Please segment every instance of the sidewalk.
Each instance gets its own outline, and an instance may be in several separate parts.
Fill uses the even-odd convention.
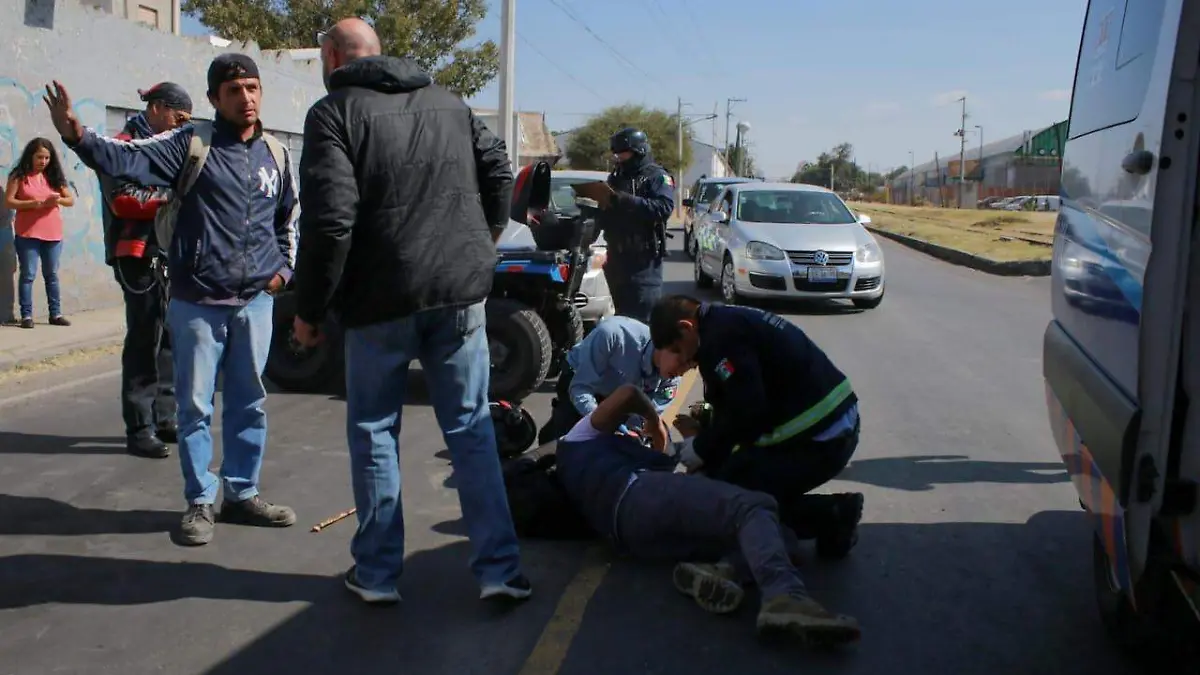
[[[0,325],[0,372],[10,370],[19,366],[42,361],[63,355],[76,350],[106,347],[122,343],[125,330],[125,314],[123,305],[73,314],[69,318],[73,325],[66,327],[52,326],[40,321],[33,330],[23,329],[14,324]]]

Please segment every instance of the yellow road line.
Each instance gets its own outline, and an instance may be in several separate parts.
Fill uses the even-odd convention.
[[[588,604],[603,580],[610,566],[607,547],[600,543],[587,548],[579,571],[562,593],[554,613],[544,628],[537,643],[519,671],[519,675],[557,675],[566,657],[573,640],[581,625]],[[684,375],[675,398],[661,417],[669,426],[681,409],[696,379],[696,373],[693,369]]]

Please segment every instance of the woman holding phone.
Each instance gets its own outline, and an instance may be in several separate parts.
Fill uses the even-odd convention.
[[[13,224],[20,272],[18,293],[21,316],[20,327],[33,329],[33,286],[40,259],[51,325],[69,326],[70,322],[62,314],[58,272],[63,236],[63,222],[60,209],[74,204],[61,162],[51,141],[40,137],[32,140],[25,147],[18,164],[8,177],[5,193],[5,207],[15,212]]]

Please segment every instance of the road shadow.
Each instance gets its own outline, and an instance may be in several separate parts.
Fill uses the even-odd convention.
[[[309,395],[326,396],[330,401],[346,402],[346,390],[344,378],[337,378],[319,391],[301,392],[286,389],[271,381],[269,377],[264,376],[264,385],[269,395]],[[414,362],[407,374],[406,406],[427,406],[431,404],[429,387],[424,373]]]
[[[151,605],[194,598],[233,601],[233,605],[186,604],[170,612],[148,611],[129,628],[151,642],[173,642],[189,625],[207,624],[203,662],[213,650],[238,644],[239,649],[205,671],[209,675],[241,675],[248,672],[366,673],[387,672],[498,675],[520,671],[562,598],[573,598],[555,624],[554,647],[566,655],[560,675],[631,673],[714,675],[736,672],[787,675],[813,668],[839,675],[897,672],[1047,675],[1070,672],[1110,675],[1126,673],[1098,623],[1090,586],[1090,526],[1083,512],[1047,511],[1020,523],[863,524],[859,544],[846,561],[819,564],[806,557],[799,565],[811,594],[829,608],[856,616],[865,629],[861,647],[821,654],[786,645],[764,646],[753,637],[758,594],[751,588],[743,608],[730,617],[706,614],[672,588],[669,564],[635,562],[612,554],[603,557],[598,590],[589,598],[563,592],[579,569],[585,546],[578,543],[522,542],[523,565],[536,587],[532,600],[517,608],[497,608],[478,602],[476,586],[465,568],[469,548],[463,540],[407,556],[401,589],[405,602],[390,609],[368,608],[344,591],[338,575],[246,570],[220,564],[108,559],[69,555],[17,555],[0,558],[0,610],[57,604],[103,606]],[[65,642],[61,649],[30,639],[14,645],[10,657],[40,673],[88,648]],[[254,635],[221,620],[240,607],[263,617]],[[201,672],[177,660],[200,659],[195,650],[170,650],[161,666],[166,672]],[[252,603],[306,603],[277,623]]]
[[[134,510],[122,511],[76,507],[68,503],[45,497],[32,497],[0,494],[0,535],[71,536],[115,534],[138,534],[167,532],[178,523],[179,512],[151,510]]]
[[[743,607],[730,617],[706,614],[672,588],[670,564],[614,563],[592,600],[559,675],[595,675],[603,673],[689,673],[704,675],[744,672],[759,675],[793,675],[799,672],[874,675],[878,673],[971,673],[975,675],[1048,675],[1071,672],[1111,675],[1132,673],[1109,643],[1096,614],[1091,585],[1090,525],[1083,512],[1049,511],[1036,514],[1024,523],[863,524],[859,544],[845,561],[817,562],[813,553],[800,562],[800,571],[812,596],[832,611],[856,616],[863,628],[862,644],[834,652],[813,652],[789,644],[764,645],[755,639],[754,620],[759,604],[756,590],[749,590]]]
[[[339,580],[322,576],[237,569],[213,563],[154,561],[51,554],[18,554],[0,558],[0,609],[6,610],[52,604],[101,605],[132,605],[151,604],[193,598],[281,603],[300,601],[316,603],[333,597],[340,587]]]
[[[941,484],[992,483],[1043,485],[1068,482],[1070,478],[1062,462],[1007,462],[975,460],[959,455],[930,455],[853,460],[837,479],[908,491],[928,491]]]
[[[126,443],[124,437],[64,436],[29,434],[7,431],[0,431],[0,454],[59,455],[65,454],[94,455],[126,454]]]

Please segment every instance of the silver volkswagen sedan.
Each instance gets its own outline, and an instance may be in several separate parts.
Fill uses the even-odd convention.
[[[884,258],[879,244],[863,225],[871,221],[868,216],[856,216],[835,192],[817,186],[787,183],[741,183],[728,186],[696,223],[697,254],[694,265],[695,282],[699,288],[709,288],[718,282],[725,303],[735,304],[744,299],[849,299],[859,308],[872,309],[882,302],[885,290]]]

